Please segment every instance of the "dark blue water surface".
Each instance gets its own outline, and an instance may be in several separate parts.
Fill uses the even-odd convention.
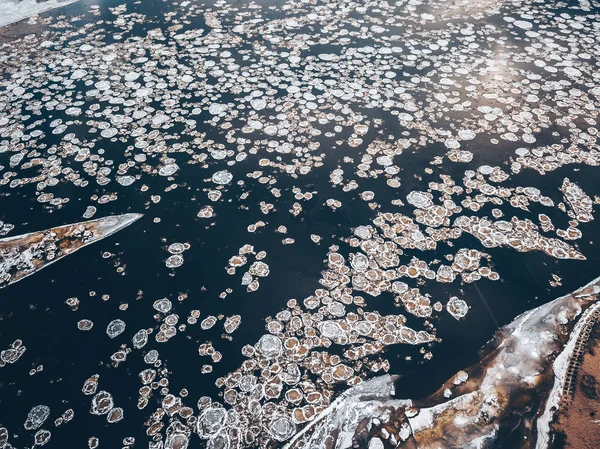
[[[338,138],[322,137],[321,151],[327,153],[324,166],[294,180],[269,167],[261,169],[278,177],[276,187],[287,193],[294,187],[317,192],[313,200],[302,202],[304,212],[297,218],[290,214],[290,194],[275,199],[258,181],[246,177],[247,163],[254,167],[261,154],[228,168],[236,180],[245,179],[245,186],[229,185],[223,201],[213,204],[217,217],[208,221],[195,216],[206,201],[207,180],[214,171],[182,163],[175,178],[178,188],[164,192],[174,182],[159,176],[147,177],[128,188],[113,182],[104,187],[91,183],[82,189],[62,182],[52,190],[56,196],[71,198],[62,208],[45,207],[36,201],[35,184],[16,189],[0,187],[0,219],[16,226],[10,236],[79,221],[92,196],[115,192],[118,200],[99,206],[96,217],[129,212],[144,213],[142,218],[129,227],[58,262],[23,281],[0,290],[0,350],[20,337],[28,349],[17,363],[0,368],[0,425],[8,428],[14,448],[31,447],[33,433],[22,428],[30,407],[41,403],[50,406],[52,421],[68,408],[75,409],[74,421],[57,428],[47,423],[53,433],[48,448],[83,448],[92,434],[100,439],[100,448],[120,448],[124,437],[133,436],[141,448],[147,445],[144,423],[155,408],[137,410],[139,372],[146,367],[138,350],[117,368],[109,364],[110,356],[142,327],[158,326],[151,304],[158,298],[169,297],[182,323],[193,308],[201,310],[201,319],[209,315],[242,315],[242,325],[230,341],[221,338],[221,324],[203,333],[196,324],[163,346],[151,339],[144,352],[156,348],[171,374],[169,389],[175,394],[186,387],[192,405],[203,394],[219,399],[215,379],[236,369],[246,359],[241,353],[242,346],[256,342],[265,331],[265,319],[284,309],[288,298],[303,299],[317,290],[328,247],[336,243],[344,254],[351,250],[340,238],[348,237],[356,226],[367,224],[378,214],[353,192],[332,191],[328,174],[340,165],[350,174],[352,166],[343,162],[345,155],[359,160],[365,146],[379,135],[372,128],[359,149],[334,143]],[[466,298],[472,310],[461,322],[444,313],[432,320],[441,341],[426,347],[434,353],[431,361],[424,361],[417,346],[397,345],[387,350],[392,372],[400,375],[396,395],[415,398],[427,396],[456,371],[478,361],[478,349],[502,326],[523,312],[569,292],[598,276],[600,257],[594,246],[600,235],[599,221],[579,225],[584,236],[576,245],[587,261],[559,261],[539,252],[519,253],[507,248],[484,249],[492,256],[492,268],[501,275],[501,281],[482,280],[474,284],[428,284],[426,290],[435,302],[455,295]],[[401,188],[389,189],[381,179],[359,179],[360,190],[374,190],[377,202],[387,207],[394,198],[404,199],[411,190],[422,190],[442,172],[460,180],[466,165],[446,163],[434,167],[431,176],[422,171],[436,155],[446,154],[442,144],[433,144],[405,152],[399,159]],[[558,203],[563,200],[559,187],[567,176],[591,195],[598,193],[598,167],[566,166],[543,176],[527,169],[505,181],[504,186],[535,186]],[[271,274],[262,280],[258,292],[248,293],[239,284],[242,270],[232,277],[225,272],[227,261],[246,243],[266,252]],[[108,425],[104,417],[89,414],[90,399],[81,392],[83,381],[96,372],[100,374],[100,389],[108,389],[125,412],[125,420]],[[83,15],[80,23],[114,20],[107,8],[122,2],[84,0],[67,7],[45,13],[43,17]],[[171,9],[168,1],[127,2],[128,12],[136,11],[148,15],[145,25],[136,24],[130,34],[144,35],[150,29],[170,26],[164,15]],[[501,164],[516,147],[505,142],[490,149],[476,139],[465,147],[474,152],[472,166]],[[197,356],[197,346],[209,340],[225,356],[210,375],[199,372],[206,361]],[[173,270],[165,268],[166,248],[172,242],[190,242],[183,266]],[[542,212],[550,215],[557,227],[567,227],[567,214],[532,204],[529,213],[512,208],[509,216],[528,218]],[[3,41],[43,31],[45,26],[18,24],[0,30]],[[389,292],[370,300],[367,309],[400,314]],[[105,334],[106,325],[117,317],[128,323],[124,334],[112,341]],[[122,142],[107,143],[105,151],[118,164],[124,160]],[[284,17],[276,1],[260,3],[266,17]],[[481,248],[480,242],[465,233],[453,247]],[[541,132],[537,142],[553,142],[552,131],[567,132],[558,126]],[[94,320],[91,332],[78,331],[77,322],[84,318]],[[255,233],[246,232],[248,224],[263,220],[269,225]],[[263,200],[274,204],[276,211],[264,216],[258,207]],[[329,198],[338,198],[344,206],[334,211],[322,204]],[[363,112],[373,118],[386,118],[386,112],[366,108]],[[79,309],[73,312],[64,302],[74,296],[80,300]],[[334,52],[329,45],[311,47],[309,53]],[[551,272],[562,278],[562,286],[550,288]],[[217,141],[225,140],[213,127],[202,128]],[[443,242],[431,259],[451,252]],[[90,16],[89,7],[100,3],[100,16]],[[272,232],[279,224],[288,227],[287,236]],[[383,124],[384,133],[397,134],[399,128]],[[319,246],[309,240],[312,233],[324,237]],[[28,370],[42,364],[44,370],[29,377]],[[217,296],[228,287],[235,289],[223,300]],[[0,154],[0,164],[7,166],[10,154]],[[293,245],[280,244],[285,236],[297,240]],[[156,205],[149,201],[153,193],[163,197]],[[200,18],[186,28],[205,26]],[[409,214],[410,208],[397,207],[394,211]],[[491,204],[476,215],[489,215]],[[110,31],[106,33],[106,45],[113,42]],[[148,192],[140,192],[142,182],[149,186]],[[250,196],[242,201],[238,197],[249,190]],[[408,318],[417,328],[422,320]],[[188,295],[183,302],[176,299],[179,294]],[[55,138],[48,132],[48,145]],[[104,251],[114,255],[103,259]]]

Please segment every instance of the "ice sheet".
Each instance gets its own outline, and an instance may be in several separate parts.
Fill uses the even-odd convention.
[[[26,0],[17,1],[11,0],[0,0],[0,27],[2,27],[42,13],[43,12],[76,2],[78,0],[50,0],[46,1]]]

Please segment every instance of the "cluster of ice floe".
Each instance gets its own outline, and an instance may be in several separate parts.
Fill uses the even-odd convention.
[[[235,274],[237,269],[240,269],[249,263],[248,258],[251,257],[256,260],[250,264],[247,270],[243,274],[241,280],[241,285],[246,286],[246,290],[249,292],[254,292],[260,287],[259,279],[267,277],[270,272],[270,268],[268,264],[262,261],[266,257],[267,253],[263,251],[256,252],[252,245],[247,244],[239,249],[238,255],[234,256],[229,259],[229,267],[226,269],[228,274],[233,275]]]
[[[184,262],[184,258],[183,253],[190,249],[190,243],[185,243],[175,242],[168,246],[167,250],[170,255],[165,261],[166,268],[177,268],[181,266]]]
[[[585,259],[575,242],[583,236],[581,224],[592,221],[594,200],[571,179],[541,188],[514,185],[525,169],[540,175],[571,165],[599,166],[597,113],[600,96],[596,78],[598,51],[597,14],[582,4],[565,12],[559,4],[523,2],[465,3],[340,2],[325,0],[310,4],[286,0],[277,13],[262,5],[220,1],[209,7],[182,1],[145,34],[135,34],[152,21],[129,4],[109,9],[112,19],[101,23],[43,19],[47,26],[40,33],[4,42],[0,63],[0,154],[2,158],[0,185],[7,189],[34,188],[38,204],[48,209],[74,207],[70,199],[94,186],[82,216],[89,219],[125,192],[138,193],[151,209],[163,195],[191,182],[201,193],[192,209],[202,223],[219,224],[227,201],[238,200],[240,209],[254,208],[265,219],[243,224],[251,235],[271,227],[284,245],[296,243],[285,225],[266,221],[283,209],[301,224],[311,200],[324,205],[322,213],[341,213],[350,194],[378,213],[373,220],[361,219],[343,233],[345,246],[330,246],[318,289],[302,300],[292,299],[266,322],[266,333],[243,347],[241,367],[216,379],[222,398],[188,398],[188,391],[170,391],[169,373],[154,343],[165,345],[182,333],[198,336],[199,372],[208,376],[227,353],[202,336],[217,328],[228,341],[243,323],[241,314],[202,314],[198,308],[180,317],[177,308],[187,294],[151,300],[155,322],[137,330],[129,343],[122,340],[126,321],[114,319],[105,330],[116,349],[109,361],[117,367],[138,350],[147,366],[139,374],[138,408],[152,410],[146,425],[151,448],[186,449],[194,432],[211,448],[262,447],[285,441],[333,405],[339,386],[351,387],[390,368],[385,347],[402,344],[419,346],[423,359],[432,358],[430,345],[437,337],[432,318],[445,313],[459,320],[469,315],[469,298],[430,296],[429,283],[456,284],[501,279],[494,269],[492,250],[538,251],[558,259]],[[0,286],[5,286],[100,237],[90,226],[103,225],[100,220],[0,241]],[[226,269],[236,280],[218,295],[222,300],[240,285],[254,293],[271,270],[266,252],[247,244],[229,259]],[[97,392],[99,375],[86,379],[82,391],[92,397],[91,412],[115,423],[125,416],[106,389]],[[166,265],[174,275],[191,245],[165,241]],[[302,182],[323,170],[331,188],[320,192]],[[428,163],[404,176],[413,154],[426,148]],[[25,347],[18,343],[2,352],[2,364],[16,362]],[[396,313],[381,313],[373,299],[394,301]],[[569,227],[560,230],[552,221],[562,210]],[[473,237],[471,247],[454,247],[465,233]],[[94,321],[81,318],[76,328],[90,332]],[[44,445],[50,435],[39,429],[35,444]],[[0,448],[7,447],[8,431],[0,427]],[[257,204],[248,199],[253,191],[265,193]],[[40,421],[44,408],[32,412],[31,424]],[[391,189],[398,194],[388,204],[382,200]],[[80,300],[71,297],[66,303],[76,311]],[[0,221],[0,236],[13,228]],[[91,436],[88,447],[97,448],[100,439]],[[92,7],[91,18],[100,15],[101,7]],[[111,233],[126,222],[110,223]],[[565,202],[554,203],[559,188]],[[309,239],[318,244],[322,237],[313,233]],[[411,328],[406,314],[416,317]],[[456,386],[468,380],[460,374]]]
[[[49,430],[41,428],[46,422],[49,419],[51,411],[49,407],[45,405],[36,405],[28,412],[27,417],[23,425],[26,430],[32,431],[36,431],[34,435],[34,446],[43,446],[49,442],[52,435]],[[74,412],[73,409],[66,409],[54,422],[54,426],[57,427],[72,420],[74,416]],[[0,428],[0,447],[13,447],[8,445],[8,434],[6,428]]]
[[[521,315],[511,323],[499,330],[478,363],[458,372],[431,396],[422,400],[394,399],[394,378],[387,376],[376,377],[345,392],[315,418],[313,422],[292,438],[285,449],[366,447],[370,448],[397,447],[417,447],[427,449],[447,447],[481,447],[482,441],[491,448],[504,439],[507,431],[522,438],[530,447],[549,448],[549,423],[560,401],[562,385],[569,374],[568,367],[584,328],[597,317],[599,285],[597,279],[586,287]]]
[[[524,28],[510,26],[503,32],[466,20],[455,37],[440,30],[430,34],[429,25],[446,20],[438,5],[427,6],[436,12],[422,15],[383,5],[365,19],[372,24],[365,36],[347,25],[360,25],[350,14],[334,15],[335,2],[323,2],[321,14],[308,13],[299,5],[293,24],[277,20],[241,21],[226,4],[212,12],[179,6],[173,13],[178,26],[168,30],[155,29],[143,37],[132,37],[126,31],[116,43],[101,46],[100,29],[89,29],[84,38],[63,41],[53,40],[50,35],[39,38],[39,58],[31,59],[3,83],[11,109],[0,121],[11,141],[5,150],[13,153],[11,168],[41,167],[39,175],[23,178],[16,174],[5,179],[13,188],[34,182],[40,191],[39,200],[60,206],[64,202],[50,191],[58,180],[83,187],[90,181],[106,186],[113,179],[123,186],[137,187],[146,173],[175,178],[185,162],[216,168],[209,177],[219,187],[233,182],[233,175],[223,167],[244,161],[250,155],[265,153],[258,165],[298,176],[320,167],[325,153],[319,153],[321,135],[332,139],[349,129],[352,136],[335,141],[359,148],[371,134],[383,134],[384,120],[371,118],[360,108],[380,108],[406,129],[405,136],[392,141],[376,140],[369,144],[355,173],[360,177],[384,175],[389,186],[400,186],[400,166],[394,163],[402,153],[435,141],[445,144],[450,158],[469,163],[472,151],[463,148],[485,133],[492,145],[502,140],[535,144],[535,134],[552,122],[557,102],[581,114],[594,102],[595,89],[587,95],[573,86],[592,72],[594,48],[577,36],[593,31],[585,15],[576,18],[554,17],[574,31],[564,38],[578,53],[548,53],[548,47],[559,47],[562,40],[542,26],[505,16],[511,25],[528,23],[527,40],[545,40],[553,44],[533,45],[516,62],[509,59],[520,50],[510,44],[498,51],[493,42],[521,33]],[[48,161],[42,154],[25,154],[46,139],[34,117],[44,111],[64,111],[64,116],[49,123],[52,133],[63,141],[48,150],[59,157]],[[300,31],[316,23],[327,26],[322,38],[338,48],[339,53],[302,56],[301,52],[315,44]],[[124,31],[145,18],[124,8],[112,8],[115,18],[111,25]],[[377,23],[391,13],[394,18],[387,26],[399,26],[408,21],[417,27],[402,39]],[[202,123],[227,132],[226,142],[211,141],[196,130]],[[128,149],[115,160],[104,157],[103,143],[122,142]],[[183,23],[198,16],[214,17],[210,29],[186,29]],[[242,46],[245,38],[253,38],[257,32],[263,36],[260,58]],[[456,132],[446,129],[442,116],[454,112],[460,117]],[[157,62],[173,52],[181,60],[167,70],[159,69]],[[27,92],[39,85],[50,101],[42,102],[28,98]],[[88,116],[89,133],[76,135],[68,131]],[[460,48],[467,48],[482,58],[459,63]],[[583,139],[594,140],[593,119],[585,117],[590,125]],[[221,18],[229,23],[231,14],[238,24],[231,29],[223,28]],[[559,123],[571,124],[578,115],[556,118]],[[377,45],[358,46],[354,43],[366,37]],[[204,100],[192,103],[188,98],[205,92]],[[529,72],[519,73],[519,63],[530,63]],[[21,105],[32,114],[9,113]],[[271,76],[263,83],[261,73],[269,66]],[[498,105],[473,107],[479,99]],[[561,150],[574,158],[579,151],[572,148]],[[549,13],[541,10],[537,20],[545,21]],[[511,86],[516,75],[523,78],[518,87]],[[132,54],[130,59],[117,58],[117,54]],[[36,73],[36,85],[31,84],[30,73]],[[48,72],[38,70],[43,59]],[[74,98],[68,93],[74,88],[80,94]],[[397,55],[411,54],[400,62]],[[159,108],[149,105],[153,100],[160,104]],[[417,73],[406,77],[407,69]],[[168,132],[175,127],[180,135]],[[277,51],[265,50],[272,45]]]
[[[0,353],[0,367],[10,364],[15,363],[25,352],[27,348],[20,339],[18,339],[10,345],[7,349],[3,349]]]

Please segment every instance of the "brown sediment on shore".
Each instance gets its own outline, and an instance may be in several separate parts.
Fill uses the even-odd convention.
[[[573,364],[573,371],[569,394],[562,401],[555,420],[552,425],[552,442],[551,449],[597,449],[600,445],[600,323],[597,316],[588,337],[580,348],[581,354]]]
[[[588,418],[580,418],[585,406],[592,407],[591,403],[581,402],[579,390],[586,392],[586,401],[599,392],[594,380],[600,372],[599,360],[589,360],[597,355],[585,355],[581,367],[577,369],[585,342],[595,340],[590,337],[600,311],[600,277],[584,287],[519,316],[511,323],[500,328],[484,350],[480,362],[457,373],[434,394],[424,400],[394,399],[394,379],[389,376],[374,378],[344,393],[288,444],[287,449],[314,448],[330,449],[403,447],[408,449],[492,448],[505,447],[510,439],[510,448],[549,449],[554,442],[559,443],[556,432],[551,432],[550,424],[565,407],[571,412],[573,423],[567,423],[573,433],[597,444],[573,446],[579,448],[598,448],[598,435],[587,430],[588,425],[598,425]],[[577,388],[572,403],[570,399],[572,382],[585,387]]]
[[[137,221],[143,215],[131,213],[103,218],[56,227],[41,231],[0,239],[0,288],[5,287],[30,275],[64,257],[90,244],[107,237]]]

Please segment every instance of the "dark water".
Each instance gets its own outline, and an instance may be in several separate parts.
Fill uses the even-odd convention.
[[[180,188],[163,195],[162,201],[148,210],[143,218],[118,234],[74,254],[27,279],[2,290],[2,319],[0,326],[0,347],[7,347],[16,338],[22,338],[28,349],[18,363],[1,368],[0,422],[12,429],[20,427],[32,405],[44,403],[57,413],[73,407],[76,425],[64,425],[53,431],[50,447],[59,447],[64,444],[83,446],[90,435],[100,436],[103,447],[115,447],[125,435],[144,439],[142,423],[147,416],[136,409],[139,371],[146,367],[135,352],[119,368],[111,368],[104,363],[117,348],[117,343],[107,340],[104,330],[109,321],[118,317],[127,322],[127,330],[118,340],[127,342],[139,328],[153,322],[151,302],[165,296],[175,301],[174,293],[187,293],[189,298],[174,307],[175,312],[184,317],[193,309],[200,309],[203,316],[228,312],[242,314],[243,321],[232,342],[220,339],[218,326],[202,333],[192,331],[177,335],[170,345],[161,345],[151,340],[146,349],[157,348],[171,372],[171,392],[187,388],[192,398],[204,395],[215,396],[218,392],[213,380],[237,367],[244,359],[240,352],[243,345],[257,340],[264,332],[264,318],[279,311],[287,299],[308,297],[317,287],[326,246],[337,241],[326,237],[318,247],[307,240],[307,235],[314,231],[324,236],[341,234],[353,224],[366,222],[372,213],[362,201],[350,202],[349,211],[332,211],[314,200],[315,212],[305,207],[306,215],[314,218],[298,222],[284,208],[267,217],[267,221],[286,225],[297,244],[282,246],[268,231],[251,235],[245,231],[246,223],[263,218],[260,213],[239,210],[235,203],[221,204],[218,209],[219,226],[206,227],[201,219],[195,218],[194,189]],[[402,397],[420,397],[431,392],[457,370],[476,362],[478,349],[492,336],[497,326],[509,322],[518,314],[581,286],[597,276],[598,256],[591,241],[582,241],[581,250],[588,258],[586,262],[555,261],[538,252],[515,255],[510,249],[488,249],[494,260],[494,269],[503,274],[501,282],[483,281],[462,286],[462,297],[468,298],[472,308],[465,321],[457,322],[447,314],[435,324],[442,342],[433,346],[434,357],[430,362],[409,363],[402,358],[411,354],[418,360],[417,348],[402,346],[390,348],[393,373],[401,374],[397,394]],[[251,294],[237,290],[223,300],[214,298],[232,282],[223,269],[229,257],[246,242],[266,252],[273,273],[261,281],[261,289]],[[48,214],[21,196],[2,197],[3,210],[10,210],[13,221],[23,233],[77,220],[82,209],[72,205]],[[108,426],[103,418],[89,414],[89,399],[80,392],[84,380],[94,373],[101,373],[101,386],[109,386],[117,404],[125,409],[126,419]],[[201,358],[189,358],[205,340],[213,340],[225,357],[212,374],[200,375]],[[164,266],[166,251],[162,240],[191,242],[191,249],[185,253],[185,263],[173,273]],[[102,210],[105,214],[144,210],[131,190],[124,189],[118,201],[105,205]],[[457,286],[446,287],[437,284],[427,289],[434,299],[458,293]],[[543,181],[559,183],[564,176],[571,176],[572,169],[567,168],[546,176]],[[91,332],[78,332],[76,322],[84,318],[92,319],[95,325]],[[390,307],[391,299],[383,296],[370,303],[383,313]],[[563,277],[563,287],[550,289],[547,283],[551,272]],[[32,377],[24,377],[24,365],[33,368],[42,363],[45,369]],[[82,303],[75,313],[64,303],[68,297],[78,297]],[[585,236],[600,235],[595,221],[583,228]],[[593,188],[594,169],[577,175]],[[115,260],[126,266],[125,275],[117,274],[114,265]],[[116,258],[104,259],[100,256],[105,250],[117,254]],[[317,190],[325,180],[310,176]],[[462,237],[465,245],[475,245],[473,236]],[[124,303],[130,305],[126,312],[119,311],[118,306]],[[158,225],[151,222],[155,215],[164,218]],[[178,179],[194,175],[183,170]],[[111,294],[107,302],[99,297],[104,294]],[[145,293],[139,300],[136,292],[141,289]]]
[[[289,213],[290,201],[265,195],[257,181],[245,177],[245,162],[230,168],[236,179],[246,179],[244,190],[253,192],[243,203],[251,209],[242,209],[237,199],[243,190],[237,185],[228,186],[227,201],[215,204],[216,220],[196,219],[197,210],[206,203],[203,179],[210,176],[208,171],[198,172],[197,166],[181,164],[176,179],[178,189],[163,192],[171,182],[161,177],[143,178],[151,189],[142,194],[137,187],[122,187],[113,181],[106,189],[92,184],[82,189],[60,184],[54,193],[72,200],[60,209],[47,209],[35,201],[35,188],[0,189],[0,219],[15,225],[14,235],[79,221],[92,195],[115,191],[119,200],[100,206],[97,216],[143,211],[144,217],[119,233],[74,254],[21,282],[0,291],[0,349],[21,337],[28,350],[18,362],[0,369],[0,424],[19,434],[10,440],[15,447],[31,445],[31,433],[21,427],[32,405],[48,404],[53,420],[69,407],[75,410],[74,422],[52,430],[52,438],[47,447],[85,448],[89,436],[99,436],[102,448],[117,448],[125,436],[134,436],[143,448],[146,440],[143,424],[150,412],[136,410],[140,371],[146,367],[138,350],[116,369],[105,363],[121,343],[128,342],[136,331],[154,322],[151,302],[166,296],[174,302],[174,312],[184,319],[192,309],[201,309],[202,316],[240,313],[243,323],[231,342],[220,338],[221,326],[202,332],[196,327],[179,334],[168,345],[157,344],[152,337],[144,351],[157,348],[170,372],[170,390],[175,393],[186,387],[190,399],[205,395],[217,397],[216,379],[238,367],[244,359],[239,350],[246,344],[255,342],[264,332],[265,318],[277,314],[290,298],[304,299],[320,287],[318,283],[328,245],[335,244],[348,248],[338,238],[349,236],[351,228],[370,222],[377,214],[353,193],[331,192],[329,173],[358,150],[342,145],[327,155],[324,167],[296,180],[276,174],[281,191],[296,186],[305,191],[318,191],[314,199],[303,203],[304,212],[298,220]],[[418,398],[428,394],[459,369],[478,361],[477,352],[498,328],[522,312],[567,293],[597,277],[600,258],[593,243],[600,234],[600,224],[596,221],[579,226],[585,236],[578,244],[587,261],[557,261],[539,252],[521,254],[506,248],[485,249],[492,257],[494,270],[501,274],[502,281],[481,280],[475,284],[427,285],[433,301],[455,295],[467,298],[472,310],[461,323],[444,313],[434,324],[442,341],[432,345],[433,359],[425,363],[416,348],[399,345],[388,350],[393,372],[400,375],[397,396]],[[559,188],[565,177],[572,178],[588,193],[597,193],[598,168],[567,166],[543,176],[527,170],[503,183],[507,186],[536,186],[557,203],[563,200]],[[361,190],[375,190],[378,203],[385,204],[437,179],[437,172],[419,181],[411,175],[445,149],[434,146],[401,155],[403,186],[398,189],[386,189],[379,180],[360,180]],[[262,280],[259,291],[249,294],[239,287],[239,273],[233,278],[225,273],[228,259],[247,243],[267,252],[272,274]],[[89,398],[80,393],[84,380],[94,373],[100,373],[100,389],[108,389],[125,412],[125,420],[109,426],[104,418],[89,414]],[[196,356],[198,345],[210,340],[226,356],[209,375],[199,373],[204,361]],[[159,1],[129,6],[150,16],[149,24],[133,28],[140,34],[154,27],[170,6]],[[190,242],[191,249],[185,252],[185,264],[174,271],[165,268],[166,248],[171,242]],[[108,340],[104,331],[108,322],[120,317],[128,324],[125,333],[115,340]],[[370,301],[369,309],[398,313],[388,293]],[[84,15],[92,2],[83,1],[48,14]],[[473,165],[494,164],[494,156],[484,150],[475,151]],[[3,35],[36,32],[36,26],[14,25]],[[79,332],[75,324],[84,317],[96,323],[90,332]],[[479,248],[477,239],[465,234],[455,246]],[[262,219],[270,225],[254,234],[246,232],[247,225]],[[492,149],[500,161],[515,149],[508,144]],[[336,211],[322,205],[330,196],[341,200],[344,206]],[[566,227],[566,216],[558,211],[554,216],[545,209],[557,227]],[[277,210],[265,216],[257,206],[262,201],[272,202]],[[445,173],[460,178],[464,165],[444,166]],[[547,284],[552,272],[563,278],[563,285],[553,289]],[[121,3],[103,1],[100,16],[83,20],[109,20],[104,6]],[[73,296],[81,301],[78,311],[71,311],[64,301]],[[312,243],[308,237],[312,232],[324,237],[319,246]],[[287,225],[289,235],[273,234],[274,227]],[[44,370],[29,378],[27,370],[43,364]],[[120,147],[106,148],[118,164]],[[231,285],[235,291],[222,300],[217,295]],[[160,203],[149,205],[150,194],[161,194]],[[284,236],[297,239],[294,245],[280,245]],[[449,251],[445,244],[440,245],[438,258]],[[0,163],[6,166],[9,155],[0,154]],[[188,298],[179,304],[176,295],[184,293]],[[116,254],[113,258],[101,258],[104,251]],[[124,273],[117,273],[115,265],[126,266]],[[489,214],[490,204],[477,215]],[[322,148],[332,145],[324,137]],[[101,295],[110,294],[110,300],[102,301]],[[118,310],[121,304],[129,305],[126,311]],[[365,144],[376,135],[365,135]]]

